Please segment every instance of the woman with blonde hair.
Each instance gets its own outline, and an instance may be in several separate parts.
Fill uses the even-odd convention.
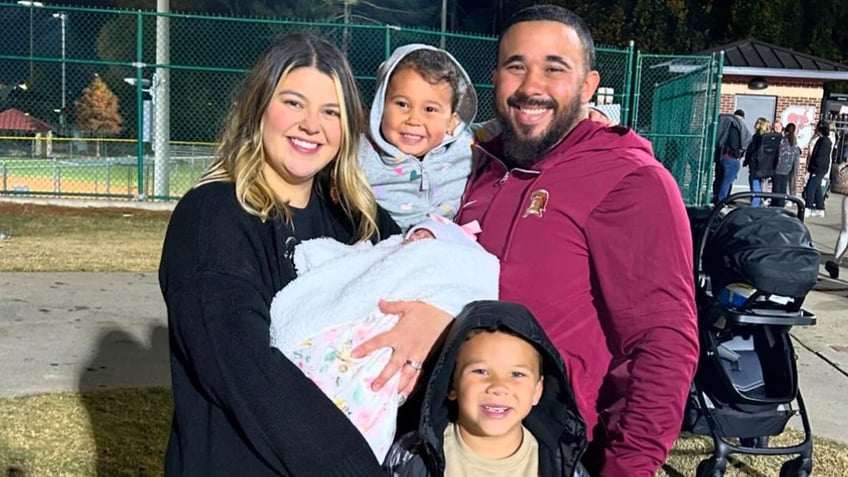
[[[764,183],[772,178],[775,166],[777,162],[782,135],[772,131],[772,124],[767,118],[759,117],[755,123],[755,133],[746,151],[743,166],[749,166],[749,183],[751,192],[762,192]],[[754,197],[751,202],[752,206],[759,206],[762,202],[761,197]]]
[[[401,231],[385,212],[379,209],[357,162],[358,139],[364,131],[364,116],[353,76],[343,55],[332,44],[312,36],[298,34],[282,37],[270,46],[247,75],[234,97],[216,157],[195,187],[186,193],[174,210],[165,239],[159,273],[160,285],[168,310],[174,414],[165,462],[165,475],[268,475],[377,475],[381,469],[365,440],[353,425],[297,367],[269,344],[270,305],[275,293],[297,276],[290,256],[297,242],[325,236],[345,243],[374,242]]]

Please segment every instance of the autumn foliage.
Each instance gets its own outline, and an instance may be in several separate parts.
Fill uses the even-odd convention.
[[[77,127],[82,131],[90,132],[99,135],[112,135],[119,134],[122,130],[123,119],[119,113],[119,102],[117,96],[110,90],[108,86],[96,73],[92,81],[83,91],[81,96],[75,101],[76,109]]]
[[[77,126],[81,131],[88,132],[99,138],[105,135],[115,135],[121,133],[123,120],[118,111],[119,103],[117,96],[113,93],[99,75],[95,74],[93,80],[83,91],[81,96],[75,101]],[[95,155],[100,156],[101,150],[100,140],[98,138]]]

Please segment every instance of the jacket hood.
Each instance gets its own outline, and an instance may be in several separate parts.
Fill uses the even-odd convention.
[[[527,169],[541,172],[572,160],[579,160],[587,154],[595,155],[604,154],[624,155],[625,150],[642,150],[653,157],[653,151],[650,141],[638,135],[628,127],[619,125],[608,127],[601,123],[587,118],[580,122],[567,134],[565,138],[547,152],[543,154],[545,158]],[[503,161],[502,138],[502,132],[489,141],[474,144],[486,155]]]
[[[459,91],[455,93],[459,95],[456,112],[459,120],[451,135],[447,135],[443,140],[441,146],[445,146],[455,141],[459,133],[469,129],[476,115],[478,104],[477,96],[470,77],[458,61],[449,52],[424,44],[408,44],[395,49],[391,56],[379,66],[377,73],[377,87],[370,112],[369,129],[371,140],[377,148],[390,156],[394,157],[403,155],[397,147],[387,142],[382,136],[380,129],[385,103],[385,97],[389,80],[392,74],[400,61],[412,52],[425,49],[444,52],[458,68],[462,75]]]
[[[586,431],[584,422],[579,415],[562,359],[540,325],[525,306],[505,301],[478,301],[468,304],[456,318],[446,337],[444,346],[435,364],[425,394],[419,431],[424,440],[443,457],[443,435],[452,415],[455,404],[447,400],[455,362],[461,345],[471,331],[476,329],[497,330],[507,330],[522,337],[533,345],[542,356],[543,365],[544,387],[542,397],[523,422],[536,438],[540,446],[549,449],[549,455],[558,455],[558,449],[564,445],[571,449],[570,455],[565,456],[569,461],[562,464],[573,470],[586,443]]]

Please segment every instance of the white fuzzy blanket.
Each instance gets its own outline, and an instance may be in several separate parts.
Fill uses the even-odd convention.
[[[469,301],[498,298],[499,261],[476,244],[462,245],[445,240],[431,239],[402,244],[402,235],[390,237],[376,245],[365,243],[350,246],[329,238],[304,241],[296,247],[294,260],[299,276],[275,295],[271,307],[271,344],[285,353],[296,348],[305,340],[329,328],[379,315],[378,303],[380,299],[393,300],[420,300],[442,309],[456,316]]]

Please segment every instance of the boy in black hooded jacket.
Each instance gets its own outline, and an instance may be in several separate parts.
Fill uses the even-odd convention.
[[[455,320],[432,372],[425,394],[419,429],[402,436],[390,450],[384,464],[391,476],[410,476],[475,475],[483,469],[497,468],[503,475],[536,475],[544,477],[567,477],[584,475],[579,460],[586,446],[585,425],[577,410],[562,359],[537,321],[523,305],[503,301],[477,301],[467,305]],[[514,465],[525,466],[520,474]],[[457,473],[450,465],[461,465]],[[532,455],[522,458],[529,451]]]

